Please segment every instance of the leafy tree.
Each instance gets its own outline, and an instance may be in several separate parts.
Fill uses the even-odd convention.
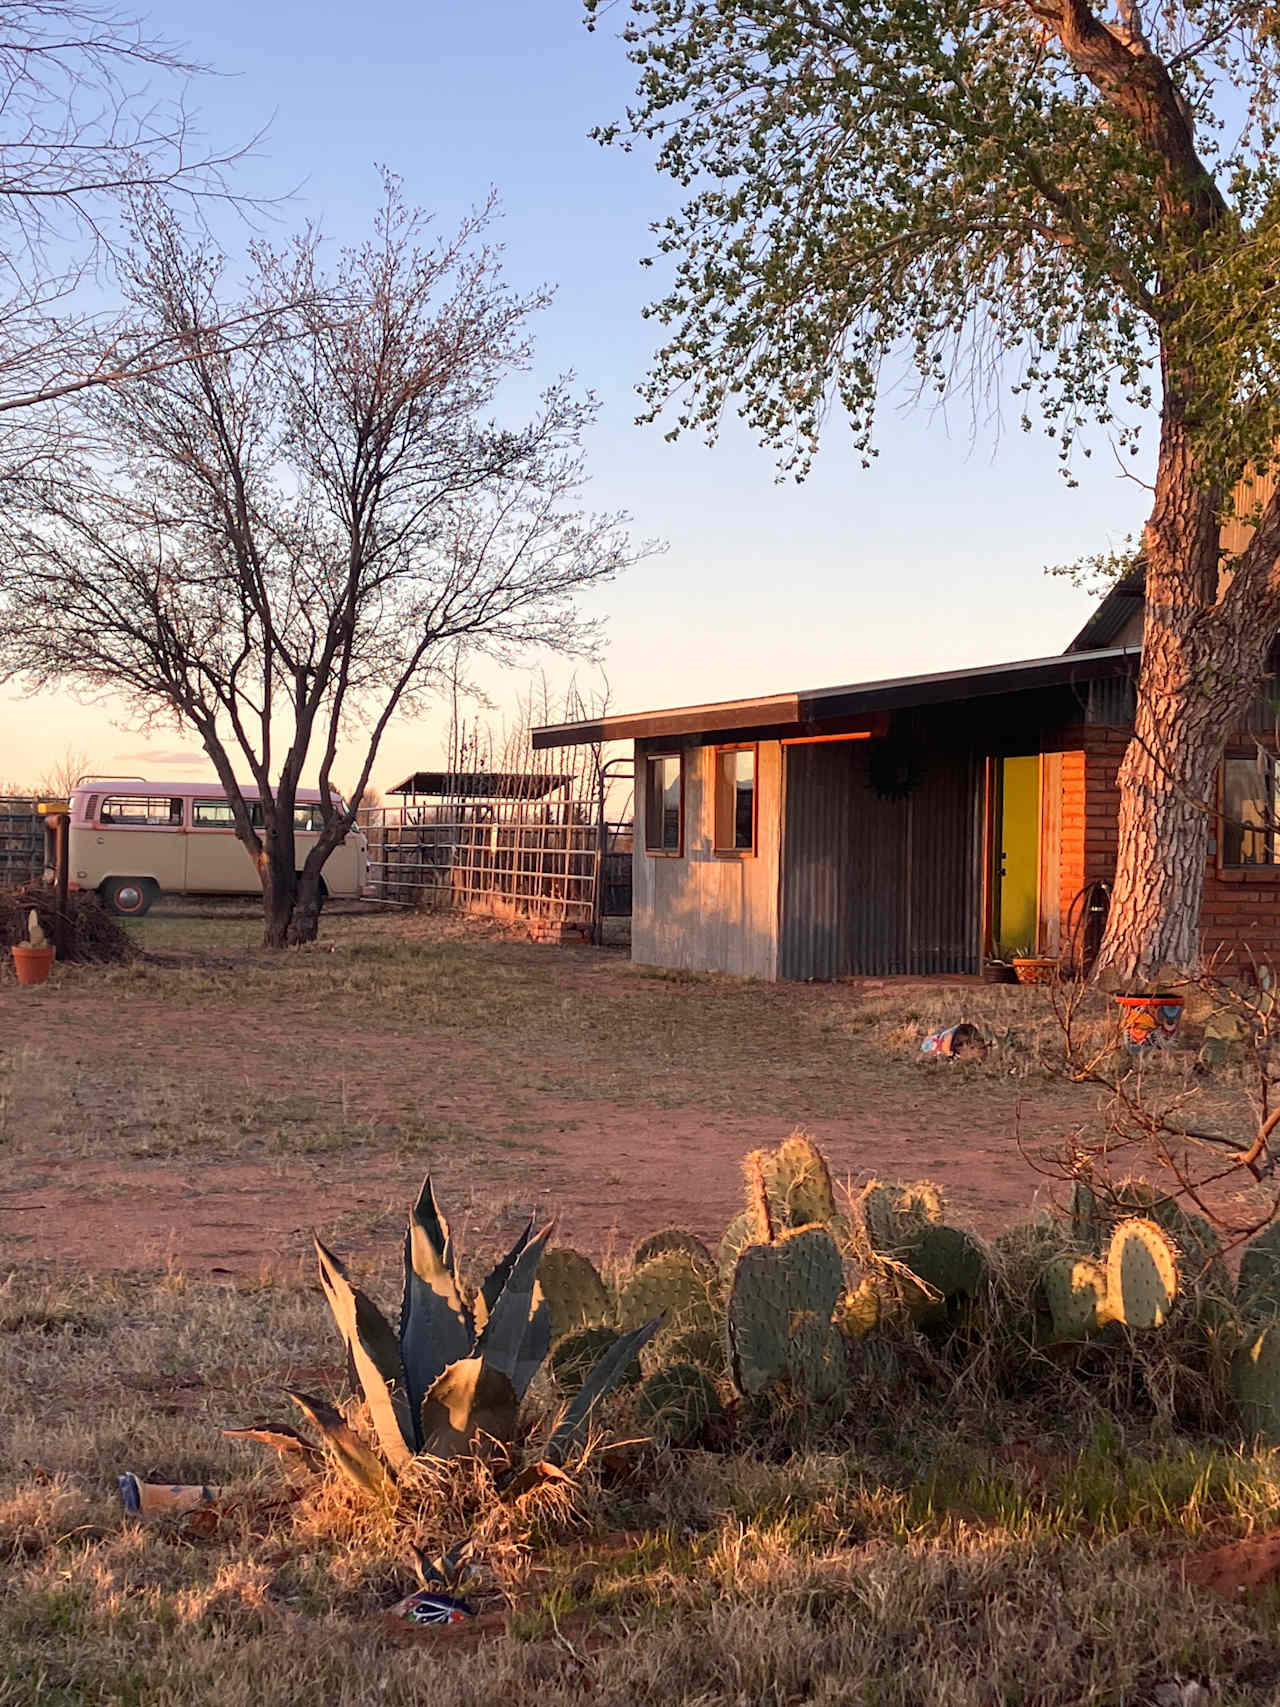
[[[876,403],[886,383],[912,373],[922,395],[1009,383],[1027,428],[1044,427],[1069,473],[1091,422],[1133,452],[1145,411],[1158,411],[1159,442],[1153,504],[1142,542],[1148,594],[1135,735],[1122,765],[1118,866],[1103,961],[1125,977],[1195,960],[1215,772],[1227,737],[1258,686],[1280,618],[1280,495],[1271,495],[1280,431],[1279,32],[1271,9],[1245,0],[1114,0],[1109,9],[1074,0],[635,0],[624,32],[638,75],[638,98],[626,121],[600,133],[605,140],[656,142],[658,165],[688,192],[682,209],[660,228],[659,249],[675,261],[672,286],[651,310],[668,334],[646,388],[650,416],[670,406],[675,430],[714,428],[730,401],[786,464],[804,473],[832,405],[842,406],[858,450],[873,455]],[[1240,490],[1253,537],[1221,574],[1220,527]]]
[[[197,733],[233,807],[237,832],[261,874],[268,947],[311,940],[317,931],[324,861],[351,829],[388,723],[454,670],[459,651],[511,658],[534,646],[578,650],[592,639],[573,598],[631,560],[618,518],[581,512],[581,436],[595,409],[563,380],[549,387],[531,419],[508,427],[488,418],[501,387],[529,362],[529,322],[548,297],[512,292],[484,238],[488,208],[440,239],[389,179],[371,237],[324,266],[318,235],[308,231],[286,250],[256,249],[242,299],[229,304],[229,260],[210,240],[191,247],[163,206],[144,208],[126,277],[138,322],[183,348],[183,362],[77,398],[73,437],[86,451],[12,483],[1,522],[7,571],[0,595],[0,666],[36,687],[59,683],[124,694],[144,716],[176,721]],[[324,828],[303,861],[295,853],[294,806],[304,768],[318,770]],[[347,801],[330,784],[341,741],[357,741],[363,757]],[[261,827],[254,824],[237,777],[246,769],[261,794]],[[230,318],[259,329],[230,348],[219,331]]]

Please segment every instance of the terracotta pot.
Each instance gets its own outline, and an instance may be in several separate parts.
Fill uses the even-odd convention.
[[[38,947],[24,943],[11,946],[11,953],[19,986],[36,986],[42,984],[48,979],[53,962],[55,952],[52,946]]]
[[[1174,994],[1159,993],[1150,995],[1115,995],[1114,1000],[1121,1010],[1124,1039],[1130,1051],[1135,1052],[1170,1044],[1176,1035],[1184,1006],[1184,997]]]
[[[1058,962],[1057,958],[1041,957],[1018,957],[1014,956],[1012,962],[1017,981],[1021,984],[1043,984],[1053,982],[1058,974]]]

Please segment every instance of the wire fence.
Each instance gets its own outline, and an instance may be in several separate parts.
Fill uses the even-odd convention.
[[[45,822],[38,810],[38,801],[33,797],[0,796],[0,888],[18,887],[42,877],[45,867]]]
[[[358,814],[368,840],[370,879],[375,899],[452,910],[513,915],[591,932],[605,913],[630,911],[630,888],[621,879],[622,855],[629,870],[630,824],[601,824],[573,802],[526,804],[519,815],[497,814],[487,802],[466,807],[453,800],[445,806],[410,805],[364,809]]]

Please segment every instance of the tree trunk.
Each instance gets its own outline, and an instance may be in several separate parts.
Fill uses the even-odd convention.
[[[298,886],[291,848],[282,859],[279,850],[267,847],[258,860],[262,882],[265,922],[264,947],[282,949],[292,941],[291,930],[296,909]]]
[[[322,881],[319,872],[310,872],[304,867],[297,884],[297,895],[288,931],[288,943],[293,946],[314,941],[318,937],[319,920],[323,904]]]
[[[1200,915],[1209,839],[1216,820],[1216,776],[1226,743],[1261,680],[1271,636],[1265,623],[1227,622],[1218,599],[1220,490],[1203,480],[1176,401],[1165,409],[1153,512],[1145,533],[1146,610],[1134,734],[1119,771],[1118,855],[1111,906],[1097,969],[1128,983],[1150,981],[1164,966],[1191,970],[1200,960]]]

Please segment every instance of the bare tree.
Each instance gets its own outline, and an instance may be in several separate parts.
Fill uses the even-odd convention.
[[[90,760],[85,753],[68,745],[59,757],[46,764],[37,781],[36,792],[44,797],[55,799],[68,799],[79,781],[90,769]]]
[[[190,80],[205,71],[124,11],[84,0],[0,0],[0,415],[6,416],[6,458],[10,465],[59,451],[58,421],[37,407],[90,387],[114,385],[183,357],[172,342],[122,320],[115,308],[90,305],[121,242],[130,204],[140,193],[162,197],[171,207],[197,211],[213,201],[242,202],[230,185],[228,169],[245,150],[218,151],[202,145],[185,102]]]
[[[210,241],[192,248],[162,206],[147,210],[129,275],[133,305],[158,336],[182,344],[188,359],[116,390],[85,392],[77,413],[95,448],[73,467],[18,482],[5,516],[8,591],[0,603],[0,665],[38,687],[64,682],[123,693],[146,715],[176,719],[197,732],[233,806],[238,834],[262,874],[268,946],[311,940],[317,929],[324,861],[349,831],[390,719],[449,673],[459,648],[509,659],[531,647],[581,650],[593,636],[574,611],[574,595],[631,561],[619,517],[584,515],[576,505],[583,478],[580,438],[595,409],[562,379],[544,393],[531,419],[509,428],[487,418],[502,384],[529,363],[529,321],[548,296],[512,292],[483,236],[491,209],[474,214],[451,239],[436,238],[389,178],[369,242],[343,251],[326,273],[314,231],[280,252],[256,248],[248,293],[232,308],[225,299],[228,260]],[[303,862],[295,860],[295,798],[304,767],[318,771],[324,828]],[[331,782],[340,743],[360,728],[365,757],[346,801]],[[261,334],[229,349],[217,328],[258,316]],[[238,759],[258,786],[263,807],[256,823],[236,778]]]

